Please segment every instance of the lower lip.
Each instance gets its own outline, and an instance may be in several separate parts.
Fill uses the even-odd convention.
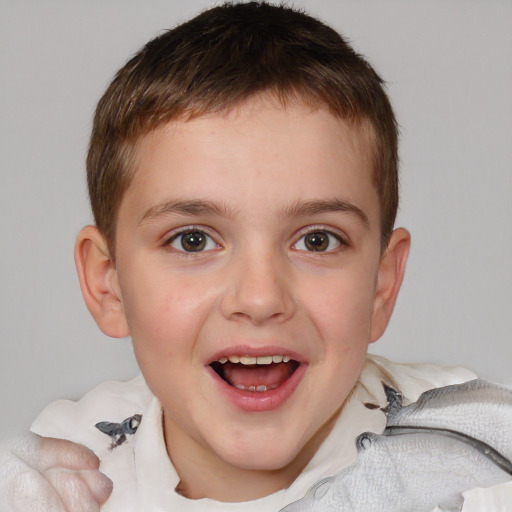
[[[208,366],[207,369],[222,393],[232,405],[246,412],[264,412],[276,409],[283,405],[290,397],[294,392],[305,374],[307,368],[307,364],[301,363],[289,378],[281,384],[278,388],[260,392],[255,391],[241,390],[229,384],[219,377],[213,369]]]

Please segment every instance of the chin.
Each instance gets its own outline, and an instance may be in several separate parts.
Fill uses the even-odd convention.
[[[263,441],[259,443],[253,444],[245,450],[240,448],[240,444],[230,447],[221,451],[223,460],[229,464],[243,470],[258,471],[277,471],[285,468],[300,458],[301,448],[296,446],[296,442],[292,447],[283,442],[281,434],[270,441]],[[286,437],[289,439],[294,439],[290,432]]]

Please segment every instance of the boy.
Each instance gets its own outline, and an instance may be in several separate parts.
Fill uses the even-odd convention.
[[[109,383],[95,390],[77,404],[62,402],[50,406],[33,425],[34,432],[86,444],[100,456],[103,471],[114,481],[114,492],[102,510],[238,510],[276,510],[301,497],[319,478],[335,473],[355,460],[354,438],[363,431],[383,431],[386,398],[382,382],[401,390],[411,402],[428,388],[466,381],[474,376],[462,370],[444,371],[431,367],[402,367],[366,356],[367,345],[381,337],[390,317],[403,276],[410,240],[406,230],[393,228],[397,205],[397,135],[393,113],[378,76],[337,34],[315,20],[289,9],[259,3],[215,8],[151,42],[121,70],[98,105],[88,159],[88,180],[96,226],[84,228],[78,238],[75,255],[85,302],[103,332],[116,338],[131,335],[143,378],[127,384]]]

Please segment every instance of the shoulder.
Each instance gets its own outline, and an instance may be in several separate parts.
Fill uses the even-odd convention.
[[[363,385],[375,386],[377,380],[380,385],[384,384],[397,390],[403,394],[406,403],[415,402],[423,393],[432,389],[463,383],[477,378],[476,374],[466,368],[444,366],[427,363],[396,363],[379,356],[369,354],[360,380]]]
[[[120,423],[135,415],[142,414],[148,406],[153,397],[142,376],[127,382],[111,381],[102,383],[87,393],[79,401],[65,400],[59,400],[48,405],[40,414],[30,427],[31,431],[42,436],[66,439],[83,444],[96,451],[110,439],[94,425],[103,422]]]

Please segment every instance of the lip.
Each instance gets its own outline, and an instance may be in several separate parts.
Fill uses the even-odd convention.
[[[282,406],[293,394],[304,376],[308,366],[301,356],[292,351],[284,349],[281,347],[272,347],[268,346],[257,348],[253,348],[246,346],[238,346],[222,350],[215,354],[210,361],[205,367],[223,397],[234,407],[245,412],[265,412],[274,410]],[[299,363],[299,365],[290,377],[277,388],[260,392],[255,392],[247,390],[241,390],[233,386],[221,379],[218,375],[209,365],[212,362],[216,361],[222,357],[228,357],[233,355],[257,357],[267,355],[277,355],[288,356]]]

